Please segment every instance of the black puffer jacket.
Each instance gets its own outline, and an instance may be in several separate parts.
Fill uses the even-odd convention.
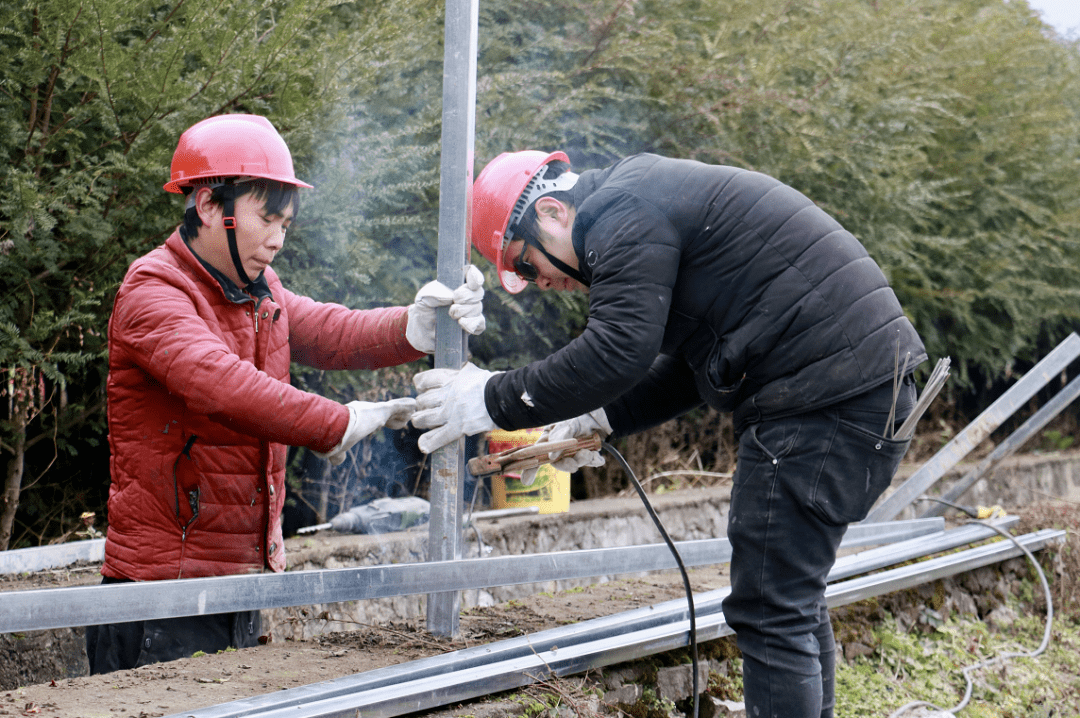
[[[572,233],[582,272],[590,285],[588,322],[584,333],[546,359],[495,376],[486,386],[486,405],[494,421],[506,429],[540,426],[604,407],[617,434],[631,433],[660,423],[705,402],[722,411],[734,411],[736,426],[821,408],[892,380],[898,346],[902,363],[907,354],[909,371],[927,358],[923,346],[879,268],[856,238],[801,193],[767,176],[741,169],[639,154],[603,170],[583,172],[573,192],[578,213]]]

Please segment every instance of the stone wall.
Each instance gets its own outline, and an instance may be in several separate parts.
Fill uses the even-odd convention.
[[[969,506],[988,506],[999,505],[1008,509],[1057,498],[1080,503],[1080,451],[1014,456],[1002,461],[973,485],[956,503]],[[977,462],[962,463],[947,473],[927,491],[929,496],[941,496],[977,466]],[[915,518],[931,504],[918,501],[900,514],[899,519]],[[919,467],[903,466],[892,483],[895,489]]]
[[[531,554],[660,543],[662,539],[639,499],[635,497],[572,502],[567,513],[506,518],[479,522],[464,532],[463,558]],[[372,536],[328,533],[289,539],[286,543],[289,571],[413,562],[423,561],[427,537],[426,526],[414,531]],[[265,612],[264,617],[275,638],[299,640],[365,623],[384,623],[394,619],[425,615],[425,595],[410,596],[280,609]],[[721,487],[674,492],[649,499],[673,541],[713,538],[726,534],[729,487]],[[462,607],[490,605],[543,591],[553,592],[612,578],[597,578],[495,587],[462,592]]]

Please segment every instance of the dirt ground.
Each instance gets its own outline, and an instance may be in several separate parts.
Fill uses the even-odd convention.
[[[639,579],[618,580],[560,594],[540,594],[495,606],[470,609],[461,616],[459,636],[453,640],[433,636],[423,629],[422,621],[376,626],[359,626],[357,631],[325,635],[309,642],[279,642],[222,654],[201,656],[104,675],[79,677],[24,687],[0,694],[0,715],[39,716],[50,718],[149,717],[161,716],[314,683],[556,627],[676,599],[686,595],[678,573],[662,573]],[[727,584],[726,576],[713,567],[689,571],[695,593],[713,590]]]

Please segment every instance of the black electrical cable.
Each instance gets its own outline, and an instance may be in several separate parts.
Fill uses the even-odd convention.
[[[693,692],[693,709],[692,718],[699,718],[699,665],[696,630],[696,617],[693,594],[686,568],[676,547],[649,501],[645,492],[632,469],[621,454],[610,443],[602,442],[602,448],[616,460],[627,474],[653,522],[667,544],[676,561],[681,574],[687,598],[688,605],[690,642],[693,674],[692,680]]]
[[[962,512],[972,519],[979,519],[978,512],[972,507],[964,506],[936,497],[924,496],[917,497],[918,501],[936,502],[950,507]]]

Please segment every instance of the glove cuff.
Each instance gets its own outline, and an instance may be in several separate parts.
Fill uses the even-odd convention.
[[[597,428],[601,429],[604,433],[603,438],[606,438],[613,433],[613,429],[609,421],[603,408],[599,408],[589,413],[589,415],[597,425]]]
[[[407,320],[405,330],[405,338],[413,348],[429,355],[435,351],[434,322],[433,310],[428,310],[415,303],[407,306]]]
[[[345,444],[355,429],[359,418],[356,409],[350,405],[345,405],[349,412],[349,420],[344,433],[341,439],[335,447],[326,453],[314,451],[315,456],[322,459],[329,460],[332,465],[337,465],[341,463],[347,450]]]

